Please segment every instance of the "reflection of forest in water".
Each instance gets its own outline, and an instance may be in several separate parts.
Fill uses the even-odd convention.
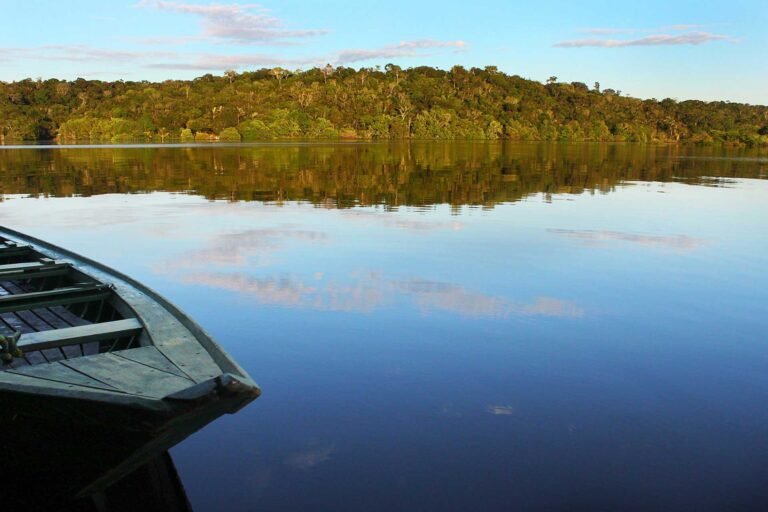
[[[58,197],[160,191],[181,192],[205,196],[210,199],[281,201],[306,201],[329,207],[380,204],[391,206],[440,204],[491,206],[500,202],[512,202],[536,193],[556,194],[592,191],[607,193],[623,181],[681,181],[694,184],[723,185],[723,178],[765,178],[768,172],[768,157],[759,150],[680,146],[657,146],[622,144],[531,144],[416,143],[410,144],[374,144],[214,146],[175,147],[171,146],[81,148],[39,147],[0,150],[0,193]]]

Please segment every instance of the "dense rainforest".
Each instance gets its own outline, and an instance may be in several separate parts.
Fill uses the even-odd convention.
[[[33,140],[56,140],[62,143],[104,142],[247,141],[294,138],[313,139],[478,139],[719,143],[739,145],[768,144],[768,107],[734,103],[643,99],[622,96],[621,91],[576,82],[560,83],[552,76],[546,84],[506,74],[493,67],[467,69],[457,66],[448,71],[426,67],[404,69],[391,64],[384,67],[358,69],[331,66],[292,72],[279,68],[244,72],[226,71],[222,76],[206,75],[190,81],[168,80],[161,83],[121,81],[30,79],[10,83],[0,82],[0,143]]]

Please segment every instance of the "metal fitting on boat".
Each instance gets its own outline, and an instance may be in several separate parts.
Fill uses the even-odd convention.
[[[14,357],[21,357],[23,354],[22,350],[18,348],[17,344],[21,334],[20,332],[16,332],[10,336],[4,335],[0,335],[0,359],[6,363],[10,363]]]

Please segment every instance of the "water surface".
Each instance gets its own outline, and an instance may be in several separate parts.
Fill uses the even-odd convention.
[[[376,144],[0,149],[0,223],[59,244],[122,270],[161,292],[193,316],[227,348],[263,388],[264,395],[241,413],[219,420],[172,450],[194,510],[270,511],[445,510],[758,510],[768,507],[768,307],[768,155],[756,150],[618,145]]]

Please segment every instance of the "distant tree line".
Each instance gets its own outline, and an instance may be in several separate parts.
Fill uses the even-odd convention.
[[[545,84],[500,72],[495,66],[466,69],[457,65],[448,71],[426,67],[403,69],[391,63],[383,68],[326,67],[293,72],[280,68],[243,72],[227,71],[223,76],[205,75],[190,81],[170,80],[161,83],[120,81],[112,82],[79,79],[72,81],[29,79],[10,83],[0,82],[0,143],[30,140],[57,140],[63,143],[101,142],[254,141],[276,139],[496,139],[542,141],[602,141],[722,143],[736,145],[768,145],[768,107],[736,103],[642,99],[623,96],[621,91],[576,82],[560,84],[554,75]]]

